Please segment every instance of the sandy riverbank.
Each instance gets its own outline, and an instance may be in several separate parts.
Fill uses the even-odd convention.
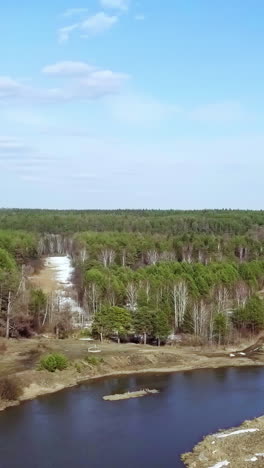
[[[166,347],[158,348],[140,345],[107,343],[99,344],[101,350],[100,357],[104,361],[94,365],[89,364],[83,359],[88,355],[87,348],[87,343],[77,340],[55,340],[35,339],[33,340],[10,340],[7,345],[7,351],[1,356],[0,367],[0,377],[10,376],[15,378],[22,390],[22,394],[18,401],[0,401],[0,410],[19,404],[24,401],[72,387],[86,381],[120,375],[126,375],[140,373],[167,373],[209,368],[253,366],[264,366],[264,354],[244,354],[245,347],[241,346],[234,358],[235,348],[221,349],[204,349],[197,347]],[[184,461],[189,468],[221,468],[226,465],[232,468],[246,468],[252,465],[252,461],[244,461],[248,458],[258,457],[254,462],[255,467],[264,466],[264,458],[255,455],[264,452],[264,418],[260,418],[256,421],[246,422],[242,427],[253,428],[257,425],[258,431],[252,433],[248,432],[235,437],[240,437],[240,444],[234,444],[232,436],[220,440],[215,436],[208,436],[199,444],[195,447],[193,452],[184,456]],[[69,368],[63,371],[50,372],[37,370],[38,363],[41,356],[51,352],[60,352],[66,355],[71,362]],[[227,461],[230,465],[216,464]]]
[[[263,366],[264,360],[261,356],[251,357],[240,355],[235,358],[230,357],[232,349],[205,350],[200,348],[190,347],[166,347],[158,348],[140,345],[120,345],[113,343],[106,343],[99,345],[101,350],[100,356],[104,362],[95,365],[89,364],[84,359],[87,355],[87,343],[76,340],[54,340],[37,339],[33,340],[10,341],[6,352],[2,357],[0,365],[0,376],[14,376],[22,390],[21,396],[17,402],[0,401],[0,410],[25,400],[32,399],[38,396],[55,392],[91,379],[107,377],[115,375],[121,375],[137,373],[146,373],[175,372],[206,368],[211,368],[249,366]],[[63,353],[70,359],[71,363],[70,367],[62,372],[58,371],[54,373],[36,370],[41,356],[53,351]]]
[[[193,451],[182,456],[184,462],[188,468],[221,468],[227,466],[230,468],[248,468],[254,466],[254,468],[259,468],[264,466],[264,416],[250,421],[245,421],[241,426],[210,435],[205,437],[203,441],[196,445]]]

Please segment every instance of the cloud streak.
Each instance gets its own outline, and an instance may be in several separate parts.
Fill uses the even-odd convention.
[[[63,14],[64,17],[68,18],[70,17],[82,15],[88,12],[88,8],[68,8]]]
[[[111,70],[97,68],[84,62],[79,62],[65,61],[46,66],[42,69],[42,73],[48,76],[55,76],[63,78],[68,78],[64,85],[56,88],[42,88],[27,85],[10,77],[0,77],[0,100],[23,100],[29,102],[53,102],[88,99],[96,99],[104,96],[118,93],[129,76],[124,73],[115,72]]]
[[[128,9],[130,1],[128,0],[100,0],[100,3],[103,8],[106,8],[119,10],[123,10],[123,11]]]
[[[58,30],[58,39],[59,43],[66,43],[69,39],[71,35],[74,31],[78,31],[82,38],[87,38],[93,36],[99,35],[109,30],[119,21],[119,17],[116,15],[109,15],[102,11],[99,12],[84,19],[79,22],[63,27]]]

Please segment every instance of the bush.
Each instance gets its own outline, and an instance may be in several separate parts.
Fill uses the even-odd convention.
[[[40,362],[40,369],[42,370],[44,369],[49,371],[50,372],[56,372],[54,371],[59,370],[61,371],[67,368],[68,366],[68,359],[64,355],[56,353],[53,353],[42,358]]]
[[[6,400],[10,401],[17,400],[21,394],[21,389],[19,386],[18,382],[13,378],[7,377],[8,378],[1,379],[0,382],[0,397],[2,400]]]
[[[94,366],[104,362],[103,358],[94,356],[88,356],[83,359],[89,364]]]
[[[82,337],[92,337],[92,333],[90,329],[82,329],[80,332],[79,336]]]

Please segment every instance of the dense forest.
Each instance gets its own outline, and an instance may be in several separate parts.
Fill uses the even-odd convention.
[[[264,225],[264,211],[218,210],[185,211],[177,210],[85,210],[81,211],[67,210],[37,210],[15,209],[0,209],[0,229],[23,230],[46,233],[73,233],[83,231],[95,231],[99,232],[108,231],[174,234],[192,233],[229,234],[246,234],[250,229],[257,230]]]
[[[22,336],[27,337],[51,327],[47,313],[50,298],[41,291],[34,288],[28,279],[34,270],[34,266],[44,255],[70,255],[76,268],[75,282],[81,304],[87,317],[92,323],[92,332],[101,338],[134,339],[156,343],[165,342],[169,335],[180,334],[193,337],[200,343],[216,343],[232,342],[242,335],[257,333],[264,328],[264,307],[262,299],[264,284],[264,212],[223,210],[183,211],[135,210],[95,211],[1,210],[0,217],[0,334],[15,337]],[[65,317],[56,317],[56,324],[66,328],[66,311],[61,311]],[[70,322],[67,314],[67,328]]]

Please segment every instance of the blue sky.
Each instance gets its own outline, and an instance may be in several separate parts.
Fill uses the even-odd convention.
[[[264,133],[263,89],[264,71],[263,53],[264,37],[263,21],[264,5],[263,0],[119,0],[60,0],[43,2],[11,0],[0,8],[1,39],[0,44],[0,164],[1,173],[0,205],[6,207],[75,208],[246,208],[263,209]]]

